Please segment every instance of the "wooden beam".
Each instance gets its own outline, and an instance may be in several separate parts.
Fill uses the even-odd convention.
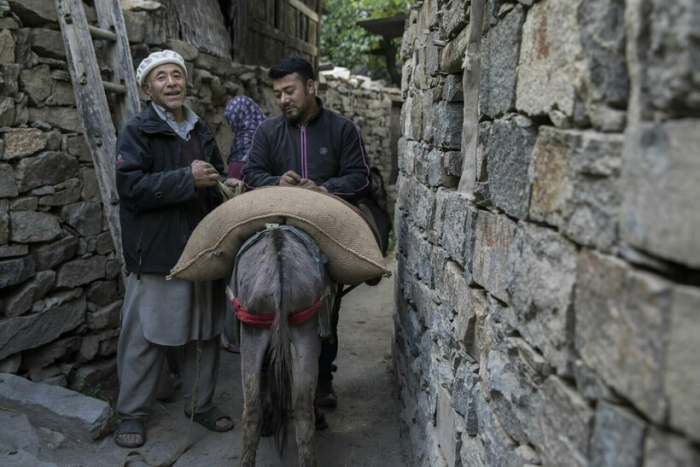
[[[311,9],[305,4],[298,0],[290,0],[289,4],[308,17],[312,20],[318,23],[319,19],[318,13],[317,13]]]
[[[316,57],[318,51],[317,47],[300,39],[294,37],[289,34],[286,34],[282,31],[276,29],[268,24],[254,18],[251,29],[271,38],[286,44],[285,50],[289,50],[291,49],[301,51]]]
[[[103,81],[102,83],[105,90],[105,91],[117,94],[126,94],[127,90],[126,86],[119,84],[118,84],[111,82]]]
[[[317,56],[318,50],[315,46],[309,43],[299,39],[293,37],[289,37],[288,47],[302,51],[313,56]]]
[[[105,40],[113,42],[117,41],[117,36],[113,32],[103,29],[88,25],[88,29],[93,39],[100,40]]]
[[[284,43],[286,34],[282,31],[277,29],[266,23],[258,19],[252,19],[252,24],[250,28],[252,31],[256,31],[264,35],[280,41]]]

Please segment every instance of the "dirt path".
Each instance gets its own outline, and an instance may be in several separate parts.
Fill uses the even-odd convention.
[[[394,278],[385,279],[376,287],[361,286],[349,293],[344,300],[339,324],[340,344],[339,356],[336,362],[339,368],[334,381],[339,400],[338,408],[325,412],[331,428],[317,433],[318,465],[338,467],[351,466],[405,467],[404,445],[399,433],[398,404],[393,396],[390,355],[393,324],[392,318]],[[222,361],[216,399],[217,405],[232,415],[237,426],[232,432],[221,434],[212,433],[197,425],[192,428],[193,445],[174,466],[238,466],[241,441],[240,417],[242,412],[239,356],[222,351]],[[179,401],[155,406],[153,421],[148,428],[148,443],[141,452],[160,463],[178,449],[187,430],[187,420],[182,413],[182,403]],[[61,466],[117,466],[127,451],[115,446],[110,436],[92,445],[78,445],[66,443],[49,455],[38,457]],[[290,442],[290,449],[284,459],[279,458],[271,442],[262,439],[258,456],[258,466],[296,466],[294,442]],[[146,465],[138,461],[131,461],[128,466]],[[391,260],[389,266],[395,270],[395,261]]]

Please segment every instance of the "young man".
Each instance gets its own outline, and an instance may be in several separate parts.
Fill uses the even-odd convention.
[[[172,50],[151,53],[137,68],[137,80],[150,100],[142,111],[127,122],[120,132],[117,143],[116,179],[120,202],[120,214],[125,265],[128,272],[117,358],[120,383],[120,391],[116,408],[122,418],[114,438],[117,445],[127,448],[139,447],[146,442],[145,423],[153,406],[160,373],[168,347],[184,346],[181,365],[186,416],[191,412],[191,392],[195,385],[197,342],[200,324],[203,337],[197,403],[194,420],[213,431],[228,431],[234,427],[233,419],[212,405],[219,363],[219,338],[222,328],[225,295],[219,282],[209,282],[197,287],[192,283],[175,279],[166,282],[165,277],[176,263],[197,223],[222,201],[216,188],[224,168],[220,152],[210,130],[185,103],[187,73],[184,59]],[[225,184],[234,187],[240,182],[231,178]]]
[[[269,76],[273,81],[273,91],[282,114],[276,118],[266,120],[257,129],[246,165],[243,170],[243,181],[249,189],[273,185],[286,186],[295,186],[334,194],[356,204],[367,197],[370,189],[370,170],[360,133],[352,121],[324,108],[322,102],[315,94],[315,75],[310,62],[298,56],[291,54],[270,69]],[[333,310],[331,338],[323,340],[319,363],[319,379],[316,397],[317,405],[324,407],[336,407],[337,397],[332,384],[334,364],[338,349],[337,322],[341,298],[337,298]]]

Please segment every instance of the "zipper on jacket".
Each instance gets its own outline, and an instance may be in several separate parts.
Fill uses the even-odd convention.
[[[139,235],[137,243],[138,262],[137,273],[137,280],[141,279],[142,256],[142,241],[143,233],[141,223],[141,219],[139,216]]]
[[[301,136],[300,140],[301,148],[301,154],[302,172],[301,176],[304,178],[308,178],[307,156],[306,145],[306,124],[300,126],[301,130]]]

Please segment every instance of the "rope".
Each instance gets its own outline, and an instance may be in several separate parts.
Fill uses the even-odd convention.
[[[232,303],[236,311],[236,315],[239,320],[244,323],[258,328],[269,329],[271,328],[275,318],[275,314],[253,314],[247,311],[240,303],[237,298],[233,298]],[[288,315],[289,325],[296,326],[302,324],[312,318],[317,312],[322,305],[322,300],[318,300],[315,304],[310,307],[293,312]]]

